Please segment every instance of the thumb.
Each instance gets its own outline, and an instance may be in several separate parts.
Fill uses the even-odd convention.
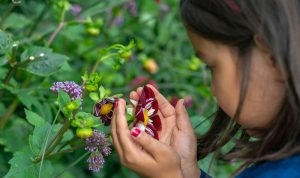
[[[176,114],[176,121],[177,127],[179,130],[192,129],[192,125],[187,112],[184,105],[184,100],[182,99],[178,101],[175,108]]]
[[[155,158],[159,153],[159,149],[162,145],[155,139],[143,131],[139,128],[137,127],[133,127],[131,130],[131,134],[135,141],[142,146],[143,149],[149,153]]]

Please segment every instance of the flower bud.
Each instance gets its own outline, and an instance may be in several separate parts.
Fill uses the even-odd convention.
[[[93,135],[93,130],[90,128],[77,128],[76,133],[76,135],[80,138],[87,138]]]
[[[75,101],[69,102],[66,107],[68,111],[72,111],[77,110],[80,106],[80,102],[76,102],[76,99]]]
[[[90,92],[94,92],[97,91],[98,87],[99,87],[98,84],[86,84],[85,87],[86,90]]]
[[[89,27],[87,30],[88,33],[93,36],[96,36],[100,34],[100,29],[93,27]]]
[[[120,56],[125,59],[129,59],[132,55],[132,52],[130,51],[125,51],[121,53]]]
[[[156,62],[154,61],[156,60],[151,59],[147,59],[144,63],[144,69],[150,73],[153,74],[157,73],[158,70],[158,66]]]

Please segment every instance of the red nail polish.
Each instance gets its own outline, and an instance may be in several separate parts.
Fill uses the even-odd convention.
[[[133,137],[137,137],[141,134],[141,130],[139,128],[135,127],[131,130],[131,134]]]

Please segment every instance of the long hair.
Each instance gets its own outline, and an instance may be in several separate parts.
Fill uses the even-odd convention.
[[[183,22],[187,28],[191,29],[206,39],[215,41],[238,48],[239,54],[238,64],[242,73],[241,89],[238,108],[233,118],[238,118],[242,109],[248,86],[252,50],[255,44],[253,36],[257,35],[269,49],[272,53],[273,57],[273,61],[279,69],[283,77],[285,84],[285,99],[281,109],[270,128],[263,134],[262,138],[254,140],[246,134],[245,130],[242,128],[221,109],[217,113],[214,119],[211,127],[206,134],[198,138],[197,151],[198,160],[210,153],[219,150],[233,138],[236,142],[235,147],[230,151],[220,157],[220,159],[231,160],[244,160],[243,168],[250,164],[270,160],[281,159],[285,157],[300,153],[300,78],[300,4],[300,0],[208,0],[180,0],[181,17]]]

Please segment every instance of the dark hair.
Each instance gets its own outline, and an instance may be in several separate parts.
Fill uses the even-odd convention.
[[[280,159],[291,155],[300,153],[300,108],[299,104],[300,94],[300,85],[299,81],[300,73],[300,33],[300,0],[243,0],[239,1],[227,0],[181,0],[180,4],[181,12],[181,17],[186,27],[194,31],[206,39],[216,41],[239,48],[239,63],[241,67],[242,75],[242,84],[239,105],[234,117],[237,118],[240,114],[247,91],[247,84],[248,84],[252,50],[255,45],[254,36],[257,35],[265,45],[269,48],[273,55],[274,62],[281,72],[285,82],[285,86],[286,98],[279,113],[271,127],[263,134],[262,138],[254,140],[249,137],[243,129],[220,108],[215,117],[211,127],[207,133],[198,139],[198,147],[197,151],[198,159],[204,158],[207,154],[218,150],[232,139],[237,139],[234,149],[219,158],[230,160],[234,159],[245,161],[243,168],[253,163],[269,160]]]

